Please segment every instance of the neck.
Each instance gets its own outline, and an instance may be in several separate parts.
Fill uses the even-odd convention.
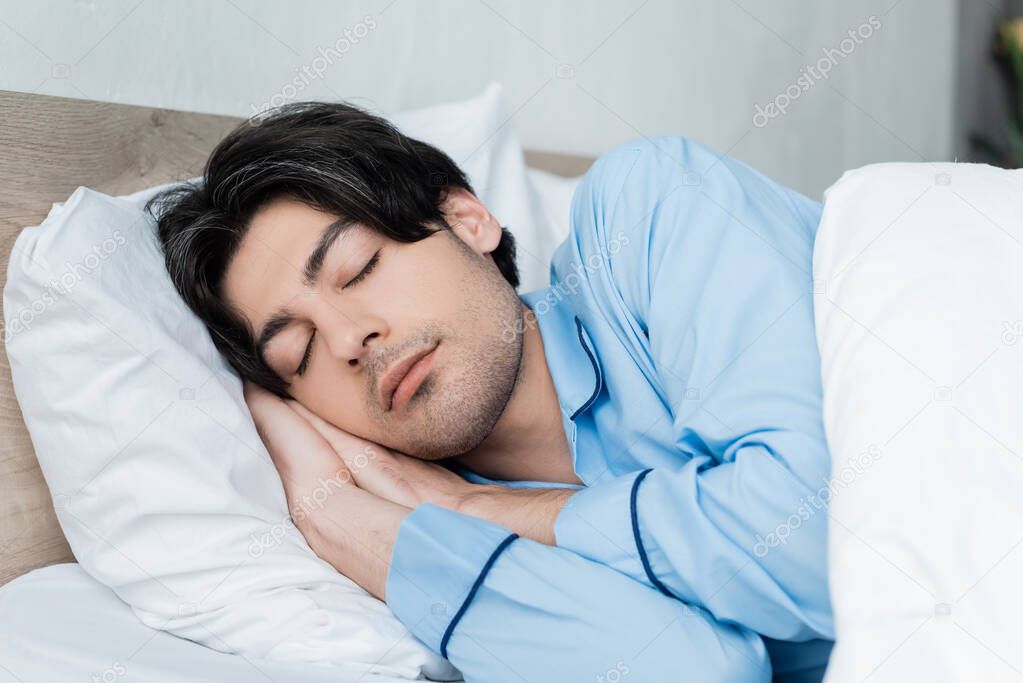
[[[569,445],[564,430],[558,398],[548,365],[538,324],[529,309],[525,307],[522,358],[514,389],[506,407],[490,435],[479,446],[452,460],[487,478],[513,481],[523,480],[583,484],[574,473]]]

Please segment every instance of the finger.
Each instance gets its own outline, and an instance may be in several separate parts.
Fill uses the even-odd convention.
[[[373,442],[350,434],[327,422],[296,402],[289,402],[289,406],[299,415],[308,420],[327,440],[346,464],[350,473],[358,487],[391,501],[410,507],[414,506],[418,500],[402,462],[398,457],[407,458]]]
[[[350,469],[362,469],[366,467],[368,460],[373,460],[390,455],[389,450],[373,442],[353,435],[336,427],[311,411],[296,401],[288,401],[287,404],[299,415],[308,421],[317,432],[330,443],[339,456],[346,462]]]
[[[309,422],[308,423],[330,442],[339,437],[338,432],[345,433],[333,425],[327,422],[317,414],[312,412],[299,402],[294,400],[286,402],[289,407]]]
[[[290,409],[285,401],[269,392],[262,390],[263,394],[254,396],[250,409],[258,431],[275,466],[283,476],[293,476],[299,472],[316,473],[333,472],[345,466],[329,442],[302,417]]]

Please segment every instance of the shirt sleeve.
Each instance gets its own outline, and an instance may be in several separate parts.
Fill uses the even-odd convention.
[[[616,328],[633,331],[628,348],[634,357],[648,362],[651,382],[671,413],[674,442],[665,445],[673,465],[602,480],[573,495],[558,516],[554,528],[557,544],[684,602],[705,607],[714,617],[780,640],[834,638],[826,571],[828,476],[830,468],[821,415],[821,382],[812,311],[812,247],[821,205],[776,184],[750,168],[682,137],[661,137],[631,142],[602,157],[582,181],[573,201],[573,228],[552,273],[596,253],[613,254],[605,259],[592,259],[584,292],[594,310],[608,311]],[[629,245],[614,252],[606,249],[612,239]]]
[[[569,551],[520,538],[502,526],[428,504],[420,504],[403,520],[395,543],[386,586],[386,599],[392,610],[416,637],[458,667],[468,683],[526,681],[616,681],[621,680],[768,681],[772,671],[760,636],[742,628],[718,623],[704,610],[685,605],[627,577]]]

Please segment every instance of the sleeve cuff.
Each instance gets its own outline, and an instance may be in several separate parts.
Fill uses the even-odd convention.
[[[386,583],[386,601],[399,620],[428,647],[446,657],[446,643],[457,623],[468,608],[494,561],[516,536],[504,527],[424,502],[416,507],[402,522],[394,545]]]
[[[554,530],[557,545],[612,568],[641,582],[651,585],[669,597],[675,597],[657,578],[651,567],[641,532],[637,508],[639,493],[643,479],[653,470],[648,470],[619,477],[584,489],[570,497],[555,521]]]

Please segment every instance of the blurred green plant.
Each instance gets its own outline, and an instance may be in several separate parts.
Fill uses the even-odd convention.
[[[996,163],[1007,168],[1023,167],[1023,17],[1001,21],[998,28],[995,50],[995,56],[1008,83],[1009,95],[1009,113],[1005,131],[1004,146],[987,136],[975,133],[969,138],[976,150],[989,157]]]

